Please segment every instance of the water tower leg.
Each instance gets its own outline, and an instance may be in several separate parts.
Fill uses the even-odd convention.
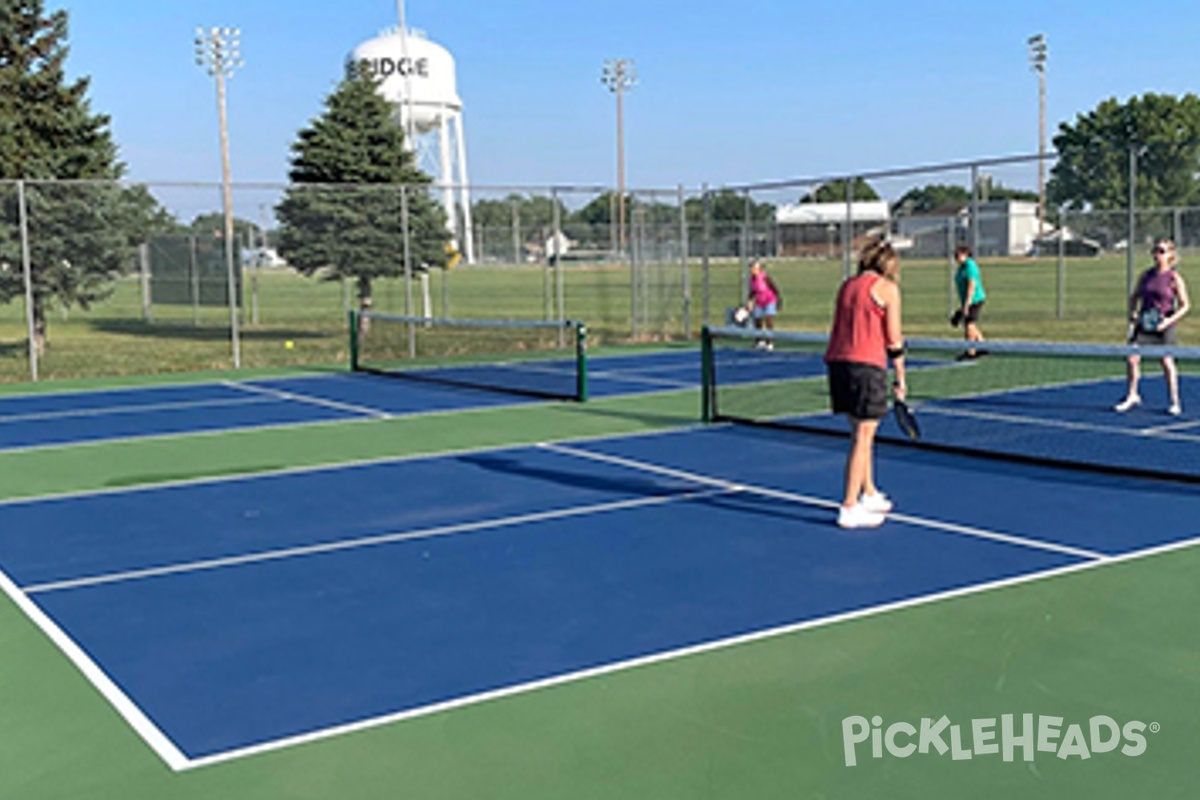
[[[464,242],[465,246],[464,254],[467,264],[475,264],[474,244],[469,185],[467,174],[467,169],[465,145],[465,137],[461,112],[454,115],[455,138],[457,147],[457,179],[460,189],[460,205],[462,209],[463,219]]]
[[[438,148],[440,181],[442,185],[442,201],[446,216],[446,225],[452,236],[452,241],[455,247],[459,246],[457,239],[457,212],[455,208],[453,183],[454,179],[451,164],[451,156],[448,121],[448,114],[441,114],[439,121]]]

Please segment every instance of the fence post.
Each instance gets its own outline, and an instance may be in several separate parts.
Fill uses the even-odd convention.
[[[970,245],[974,256],[978,259],[982,255],[979,251],[980,205],[979,199],[980,183],[979,167],[974,163],[971,167],[971,179],[970,222]],[[1042,233],[1039,228],[1038,235]]]
[[[554,267],[556,313],[554,319],[561,324],[565,322],[565,298],[563,268],[563,248],[565,237],[562,231],[561,211],[557,189],[552,187],[551,192],[555,250]],[[565,347],[565,329],[560,326],[558,347]]]
[[[1060,206],[1059,215],[1057,254],[1057,279],[1056,294],[1057,298],[1056,311],[1056,317],[1062,319],[1065,315],[1065,299],[1066,281],[1065,258],[1065,235],[1064,210]]]
[[[853,191],[854,179],[847,176],[845,190],[846,218],[842,237],[843,247],[843,270],[845,278],[849,278],[852,273],[853,229]]]
[[[947,267],[948,282],[947,287],[948,312],[953,313],[958,306],[955,281],[956,263],[954,251],[955,247],[955,219],[951,217],[946,217],[946,243],[948,256]]]
[[[677,188],[677,194],[679,210],[681,278],[682,286],[682,318],[683,336],[685,340],[690,340],[691,322],[690,316],[691,298],[691,293],[688,258],[688,230],[686,208],[686,200],[683,185],[679,184]]]
[[[739,298],[745,298],[749,293],[747,273],[750,261],[749,251],[750,247],[750,207],[751,199],[749,190],[744,190],[743,217],[740,241],[739,266]]]
[[[194,327],[198,327],[200,323],[200,280],[197,256],[197,238],[195,234],[188,236],[189,246],[189,260],[191,299],[193,322]]]
[[[28,220],[27,203],[24,180],[17,180],[18,203],[22,261],[25,289],[25,299],[29,349],[29,362],[32,381],[36,382],[39,378],[34,300]]]
[[[511,231],[512,237],[513,259],[513,264],[518,265],[522,263],[521,252],[521,231],[520,208],[520,198],[514,197],[512,201],[512,226]],[[485,252],[482,247],[482,237],[480,243],[480,253]]]
[[[630,197],[631,207],[630,212],[634,238],[632,245],[638,265],[639,283],[639,303],[641,314],[641,327],[643,336],[652,331],[651,322],[654,295],[650,272],[650,266],[647,260],[645,213],[644,206],[636,202],[636,195],[631,193]]]
[[[401,185],[401,216],[402,250],[405,296],[405,316],[409,318],[407,324],[408,354],[409,358],[416,358],[416,343],[415,326],[412,319],[414,306],[410,236],[409,211],[407,185]]]
[[[709,325],[711,316],[711,197],[707,183],[703,183],[702,189],[702,325]]]
[[[149,323],[153,322],[151,291],[151,276],[149,258],[149,244],[141,243],[138,248],[142,312],[142,318],[144,322]]]
[[[1125,296],[1121,305],[1125,305],[1125,299],[1132,293],[1134,285],[1134,255],[1136,224],[1136,194],[1137,154],[1136,145],[1130,143],[1128,157],[1129,161],[1128,212],[1128,225],[1126,255],[1126,273],[1127,282]]]

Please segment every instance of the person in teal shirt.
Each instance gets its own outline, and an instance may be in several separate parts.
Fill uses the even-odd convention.
[[[983,284],[981,272],[972,255],[971,248],[964,244],[955,248],[955,259],[958,265],[954,278],[960,305],[951,318],[952,325],[964,324],[964,337],[969,344],[967,350],[960,356],[960,360],[977,358],[987,352],[974,348],[973,343],[985,341],[979,324],[982,308],[987,297]]]

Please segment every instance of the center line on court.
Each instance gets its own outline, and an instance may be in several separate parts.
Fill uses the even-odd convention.
[[[251,384],[242,383],[231,381],[221,381],[222,385],[252,393],[265,395],[277,398],[315,405],[366,415],[381,419],[391,418],[391,414],[373,408],[329,400],[322,398]]]
[[[399,542],[554,520],[649,506],[702,499],[730,493],[723,489],[708,489],[592,504],[401,532],[396,532],[312,545],[300,546],[219,558],[214,558],[29,585],[20,588],[28,595],[111,584],[162,576],[189,573],[361,548]]]

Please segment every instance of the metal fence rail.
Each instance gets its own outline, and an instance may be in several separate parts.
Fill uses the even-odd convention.
[[[626,242],[618,242],[615,190],[604,186],[470,186],[471,215],[445,220],[452,248],[433,264],[422,260],[419,198],[455,186],[307,186],[264,183],[233,184],[235,264],[228,270],[219,183],[0,180],[0,381],[228,368],[239,346],[243,365],[254,367],[346,362],[345,312],[353,307],[424,316],[587,321],[595,345],[694,338],[702,324],[723,322],[727,309],[746,299],[749,262],[763,258],[783,292],[779,326],[820,331],[828,324],[829,301],[839,281],[854,268],[856,251],[871,237],[888,236],[903,254],[907,318],[918,331],[940,327],[956,301],[952,282],[955,245],[969,244],[985,269],[990,323],[1020,337],[1074,339],[1118,327],[1137,271],[1150,264],[1146,244],[1159,236],[1175,239],[1185,267],[1200,244],[1200,208],[1142,208],[1133,194],[1126,209],[1072,211],[1012,197],[1013,191],[1033,186],[1040,156],[1029,155],[691,189],[631,189],[626,193]],[[288,265],[279,227],[281,203],[296,197],[335,204],[379,204],[383,217],[326,231],[334,242],[383,241],[386,255],[369,264],[352,263],[303,275]],[[872,204],[851,195],[850,187],[866,183],[883,199]],[[935,187],[956,201],[938,205],[912,190]]]

